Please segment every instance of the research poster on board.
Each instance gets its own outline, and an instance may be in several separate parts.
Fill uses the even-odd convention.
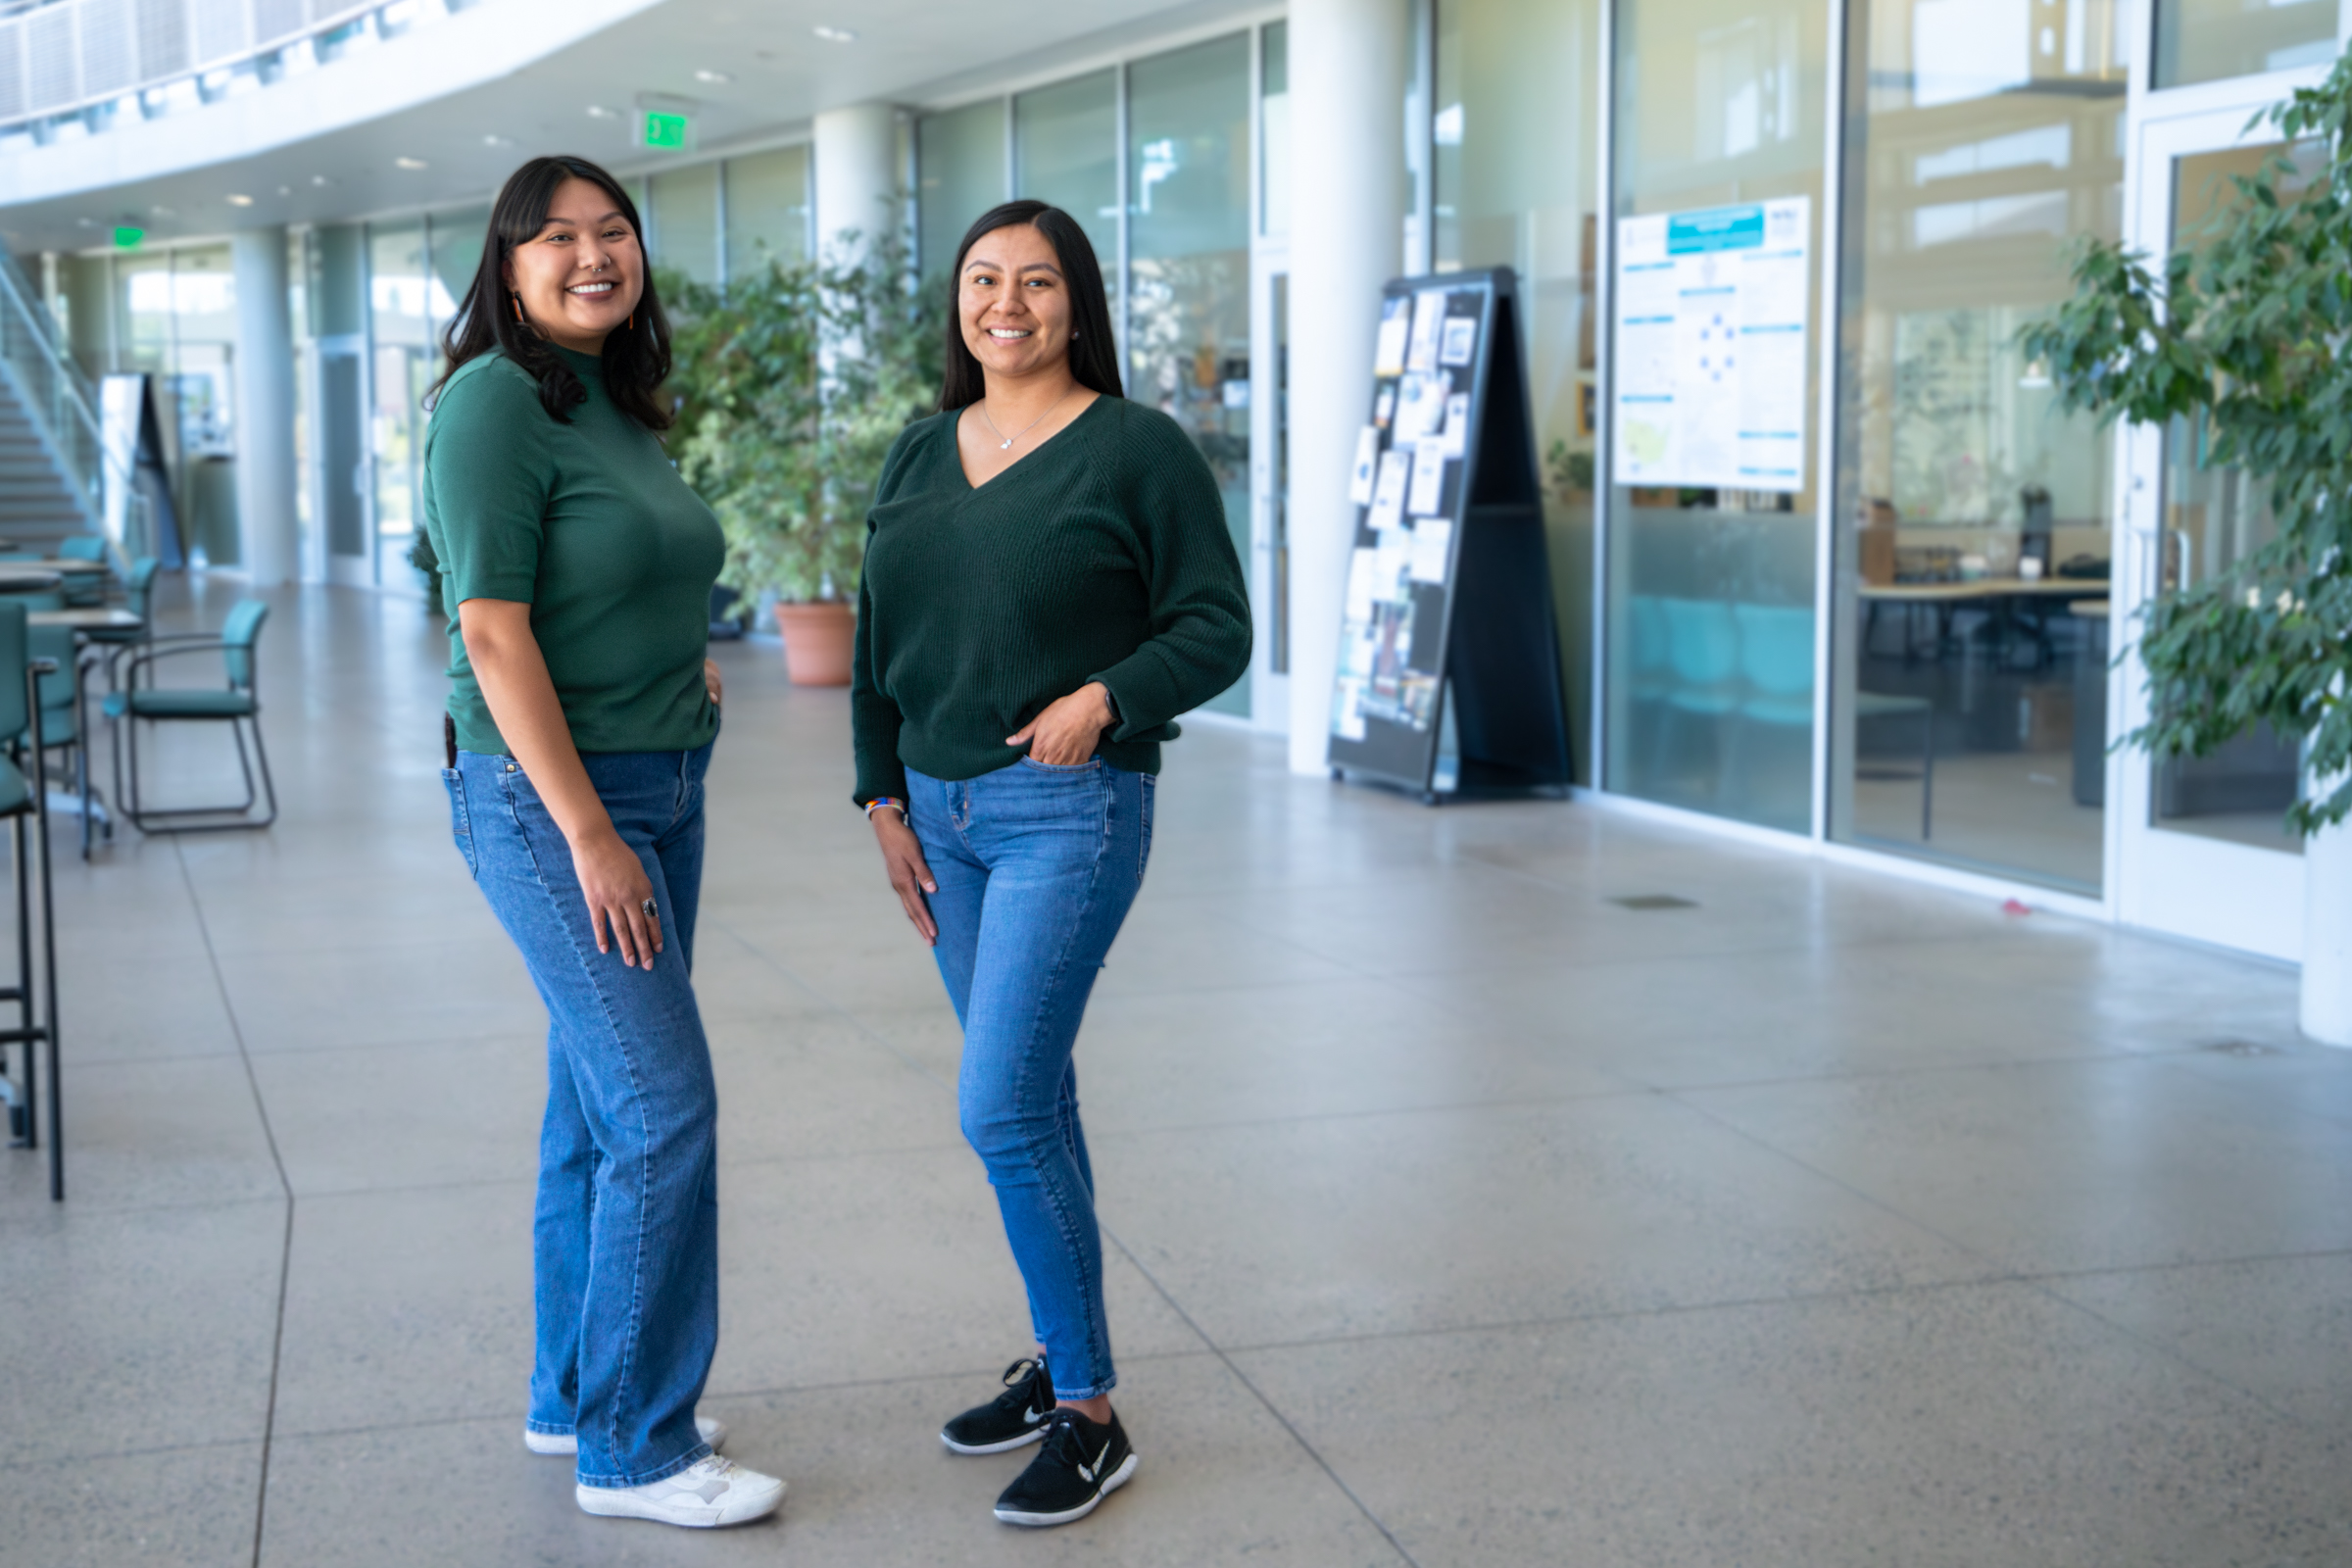
[[[1794,492],[1803,488],[1808,418],[1810,197],[1799,197],[1619,220],[1615,300],[1614,480],[1628,486],[1720,487]]]

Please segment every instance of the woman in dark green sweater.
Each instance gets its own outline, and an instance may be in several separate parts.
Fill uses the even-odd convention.
[[[1251,640],[1246,589],[1211,470],[1174,420],[1122,398],[1100,266],[1082,229],[1061,210],[1025,200],[1000,206],[973,224],[958,250],[941,414],[907,428],[888,456],[869,523],[853,691],[857,790],[907,916],[933,952],[965,1033],[958,1098],[963,1131],[986,1166],[1029,1298],[1036,1351],[1007,1369],[1005,1394],[948,1421],[942,1440],[957,1453],[999,1452],[1044,1439],[1042,1452],[997,1500],[999,1519],[1045,1526],[1081,1518],[1133,1474],[1137,1458],[1107,1398],[1115,1380],[1103,1304],[1102,1254],[1071,1058],[1086,1001],[1145,873],[1160,743],[1177,736],[1176,716],[1226,689],[1247,670]]]

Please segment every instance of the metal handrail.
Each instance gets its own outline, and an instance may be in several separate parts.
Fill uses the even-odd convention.
[[[125,535],[144,522],[144,498],[133,476],[105,441],[93,387],[57,336],[55,323],[11,257],[0,250],[0,358],[24,404],[84,508],[86,521],[96,530],[105,514],[109,468],[126,507]]]
[[[50,0],[25,7],[0,6],[0,128],[74,115],[154,89],[256,62],[382,11],[410,9],[405,0]]]

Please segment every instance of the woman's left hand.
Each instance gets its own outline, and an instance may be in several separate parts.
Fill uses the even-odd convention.
[[[722,677],[719,667],[714,661],[707,658],[705,663],[703,673],[707,694],[713,707],[722,705]]]
[[[1027,746],[1031,760],[1052,766],[1077,766],[1091,760],[1102,732],[1114,721],[1106,686],[1100,682],[1091,682],[1051,705],[1005,742],[1009,746]]]

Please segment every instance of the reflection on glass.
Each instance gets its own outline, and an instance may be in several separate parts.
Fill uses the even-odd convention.
[[[1287,22],[1274,22],[1262,28],[1261,62],[1260,149],[1261,230],[1268,235],[1287,235],[1290,223],[1292,164],[1287,61]]]
[[[1439,271],[1508,264],[1517,270],[1539,454],[1543,454],[1547,540],[1579,784],[1590,783],[1591,692],[1592,594],[1596,340],[1593,311],[1599,200],[1598,44],[1601,0],[1438,0],[1434,96],[1434,264]]]
[[[759,272],[771,259],[791,266],[806,260],[810,217],[808,146],[801,145],[726,160],[724,172],[727,274],[731,282]]]
[[[2016,333],[2068,294],[2068,246],[2082,234],[2114,239],[2120,229],[2124,68],[2117,59],[2115,0],[2087,0],[2065,10],[1956,9],[1945,0],[1872,0],[1853,9],[1851,48],[1870,62],[1849,102],[1849,244],[1843,275],[1830,827],[1833,836],[2096,895],[2103,867],[2111,443],[2089,419],[2063,416],[2048,375],[2017,353]]]
[[[1130,209],[1128,394],[1173,416],[1196,440],[1216,474],[1238,555],[1250,560],[1248,486],[1250,412],[1250,34],[1240,33],[1135,63],[1129,70],[1128,185]],[[1247,676],[1209,707],[1246,715],[1250,711]]]
[[[924,276],[943,275],[952,268],[965,228],[982,214],[1006,199],[1006,105],[1002,98],[991,98],[959,109],[921,117],[916,123],[919,260]]]
[[[422,396],[429,382],[431,321],[428,313],[429,282],[424,264],[424,230],[420,220],[368,226],[371,414],[368,448],[373,472],[379,582],[403,583],[412,575],[404,561],[417,521]]]
[[[1807,473],[1798,492],[1614,483],[1609,493],[1605,681],[1606,786],[1615,791],[1793,832],[1811,825],[1816,476]],[[1617,7],[1619,219],[1793,197],[1809,199],[1811,289],[1820,275],[1827,8],[1794,0],[1648,0]],[[1803,391],[1779,409],[1810,432],[1819,357],[1806,348]],[[1467,137],[1478,105],[1466,101],[1453,132]]]
[[[1116,74],[1108,70],[1017,95],[1012,102],[1016,196],[1045,201],[1068,212],[1086,232],[1107,282],[1115,272],[1118,257]]]
[[[702,284],[720,282],[718,165],[705,164],[655,174],[649,179],[651,254],[656,265],[671,269]]]
[[[2156,762],[2151,808],[2155,823],[2169,830],[2227,840],[2285,853],[2302,854],[2303,840],[2286,829],[2282,814],[2298,796],[2301,768],[2297,745],[2258,724],[2205,758],[2172,758]],[[2175,420],[2165,439],[2161,586],[2168,591],[2193,587],[2226,572],[2276,535],[2265,487],[2238,469],[2210,467],[2205,461],[2206,433],[2201,423]],[[2282,150],[2275,144],[2179,159],[2174,172],[2174,241],[2193,249],[2200,231],[2241,199],[2230,177],[2251,175]],[[2298,162],[2311,169],[2321,162],[2317,149],[2297,148]],[[2280,183],[2291,194],[2300,187],[2289,179]]]
[[[2339,19],[2338,0],[2156,0],[2156,35],[2152,76],[2155,87],[2168,87],[2330,62],[2335,58]]]

